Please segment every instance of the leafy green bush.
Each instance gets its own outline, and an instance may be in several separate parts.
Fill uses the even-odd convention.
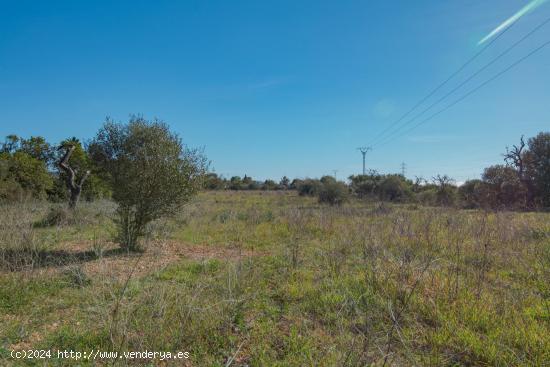
[[[379,196],[381,200],[392,201],[404,201],[412,196],[412,193],[410,189],[406,184],[405,180],[401,176],[393,175],[389,175],[383,179],[379,186],[378,190]]]
[[[0,153],[0,181],[4,181],[0,185],[6,193],[5,196],[14,196],[14,193],[21,193],[19,187],[23,190],[29,192],[34,198],[44,198],[46,195],[46,191],[52,187],[53,183],[52,177],[48,171],[45,163],[37,159],[22,151],[17,151],[13,154],[7,153]],[[13,183],[18,183],[18,186]]]
[[[326,203],[332,205],[339,205],[347,201],[349,197],[349,190],[348,186],[341,182],[334,181],[323,184],[318,194],[319,202],[322,203]]]
[[[458,196],[462,207],[468,209],[478,208],[482,205],[483,199],[482,192],[484,191],[483,189],[486,184],[480,180],[469,180],[465,182],[465,183],[458,187]]]
[[[424,190],[416,194],[416,197],[417,201],[424,205],[433,206],[437,205],[437,189],[433,188],[429,188],[429,189]]]
[[[279,189],[279,187],[277,183],[274,180],[266,179],[262,185],[262,190],[275,190]]]
[[[22,201],[28,199],[33,196],[31,192],[22,188],[20,184],[12,178],[4,180],[0,180],[0,200],[10,202]]]
[[[205,189],[210,190],[221,190],[225,188],[225,183],[223,179],[219,177],[216,173],[209,173],[205,176],[204,185]]]
[[[175,133],[171,132],[166,124],[160,121],[148,121],[140,117],[132,117],[128,124],[118,124],[110,121],[106,122],[90,145],[90,150],[97,166],[102,168],[107,173],[113,192],[113,200],[118,203],[117,216],[118,234],[117,239],[123,249],[138,250],[138,239],[144,235],[147,224],[158,218],[175,213],[179,207],[190,199],[203,185],[203,180],[207,166],[205,157],[199,151],[186,149],[181,140]]]
[[[413,199],[413,182],[400,175],[391,174],[385,175],[379,174],[375,171],[371,171],[369,174],[363,175],[353,175],[348,178],[351,180],[351,189],[354,194],[360,198],[365,198],[369,197],[375,199],[375,198],[386,201],[394,201],[401,202],[408,201]]]
[[[302,196],[317,196],[322,186],[321,182],[318,180],[310,179],[306,179],[297,183],[297,190],[299,195]]]

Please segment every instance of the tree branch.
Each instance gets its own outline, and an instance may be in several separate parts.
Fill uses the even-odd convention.
[[[66,151],[64,155],[60,161],[59,162],[59,167],[66,172],[68,176],[67,179],[67,183],[70,187],[72,189],[76,189],[76,182],[75,184],[76,173],[68,164],[68,162],[72,154],[76,147],[72,144]],[[61,146],[57,149],[59,150],[64,148],[67,146]]]
[[[90,174],[91,173],[90,170],[87,170],[84,175],[81,179],[78,185],[79,187],[83,187],[82,186]]]
[[[522,135],[519,146],[513,145],[512,149],[506,148],[506,154],[504,154],[504,160],[511,163],[517,169],[520,180],[524,179],[523,175],[524,171],[523,152],[525,145],[524,137]]]

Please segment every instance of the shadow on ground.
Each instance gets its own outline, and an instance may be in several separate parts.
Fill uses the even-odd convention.
[[[91,261],[98,260],[100,257],[105,258],[119,256],[132,256],[137,254],[120,248],[104,250],[100,256],[95,252],[91,250],[83,251],[49,250],[36,251],[6,250],[0,252],[0,270],[15,271],[48,267],[61,267],[69,265],[81,264]]]

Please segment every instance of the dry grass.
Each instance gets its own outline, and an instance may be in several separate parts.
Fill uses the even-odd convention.
[[[240,365],[265,366],[462,365],[545,365],[550,358],[550,215],[537,213],[498,213],[353,202],[341,207],[321,206],[313,200],[285,193],[211,192],[203,194],[175,218],[155,223],[146,239],[148,250],[142,254],[119,253],[112,242],[111,202],[84,204],[76,220],[53,227],[33,226],[49,213],[47,205],[39,203],[1,207],[6,214],[0,228],[0,257],[4,271],[0,275],[0,331],[2,364],[15,364],[7,355],[10,348],[191,351],[190,366]],[[63,365],[74,365],[74,361],[55,361]],[[148,365],[148,361],[132,361],[137,365]]]

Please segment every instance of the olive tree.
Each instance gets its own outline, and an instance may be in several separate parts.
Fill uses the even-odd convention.
[[[118,241],[123,248],[133,251],[139,249],[138,239],[145,234],[147,224],[158,218],[175,213],[180,206],[186,202],[201,188],[208,164],[201,151],[186,148],[176,133],[171,132],[166,124],[158,120],[148,121],[140,117],[132,117],[127,124],[115,123],[108,119],[90,144],[89,149],[93,160],[107,173],[112,189],[112,198],[118,205],[117,213]]]
[[[529,147],[528,158],[529,162],[528,173],[532,178],[535,188],[535,194],[540,204],[546,208],[550,208],[550,132],[541,132],[536,136],[529,139],[528,143]]]
[[[76,138],[72,140],[63,142],[57,150],[66,150],[59,161],[58,165],[64,176],[67,188],[70,194],[69,203],[69,209],[74,210],[79,202],[83,186],[92,171],[86,169],[83,174],[79,174],[80,168],[86,164],[81,163],[85,160],[86,156],[78,140]],[[77,152],[76,166],[68,162],[75,151]]]
[[[529,139],[527,145],[522,135],[519,145],[514,145],[511,149],[507,148],[504,157],[509,167],[514,170],[523,188],[525,199],[525,207],[528,209],[534,209],[540,206],[546,207],[550,207],[550,133],[546,132],[541,132],[536,136]]]

